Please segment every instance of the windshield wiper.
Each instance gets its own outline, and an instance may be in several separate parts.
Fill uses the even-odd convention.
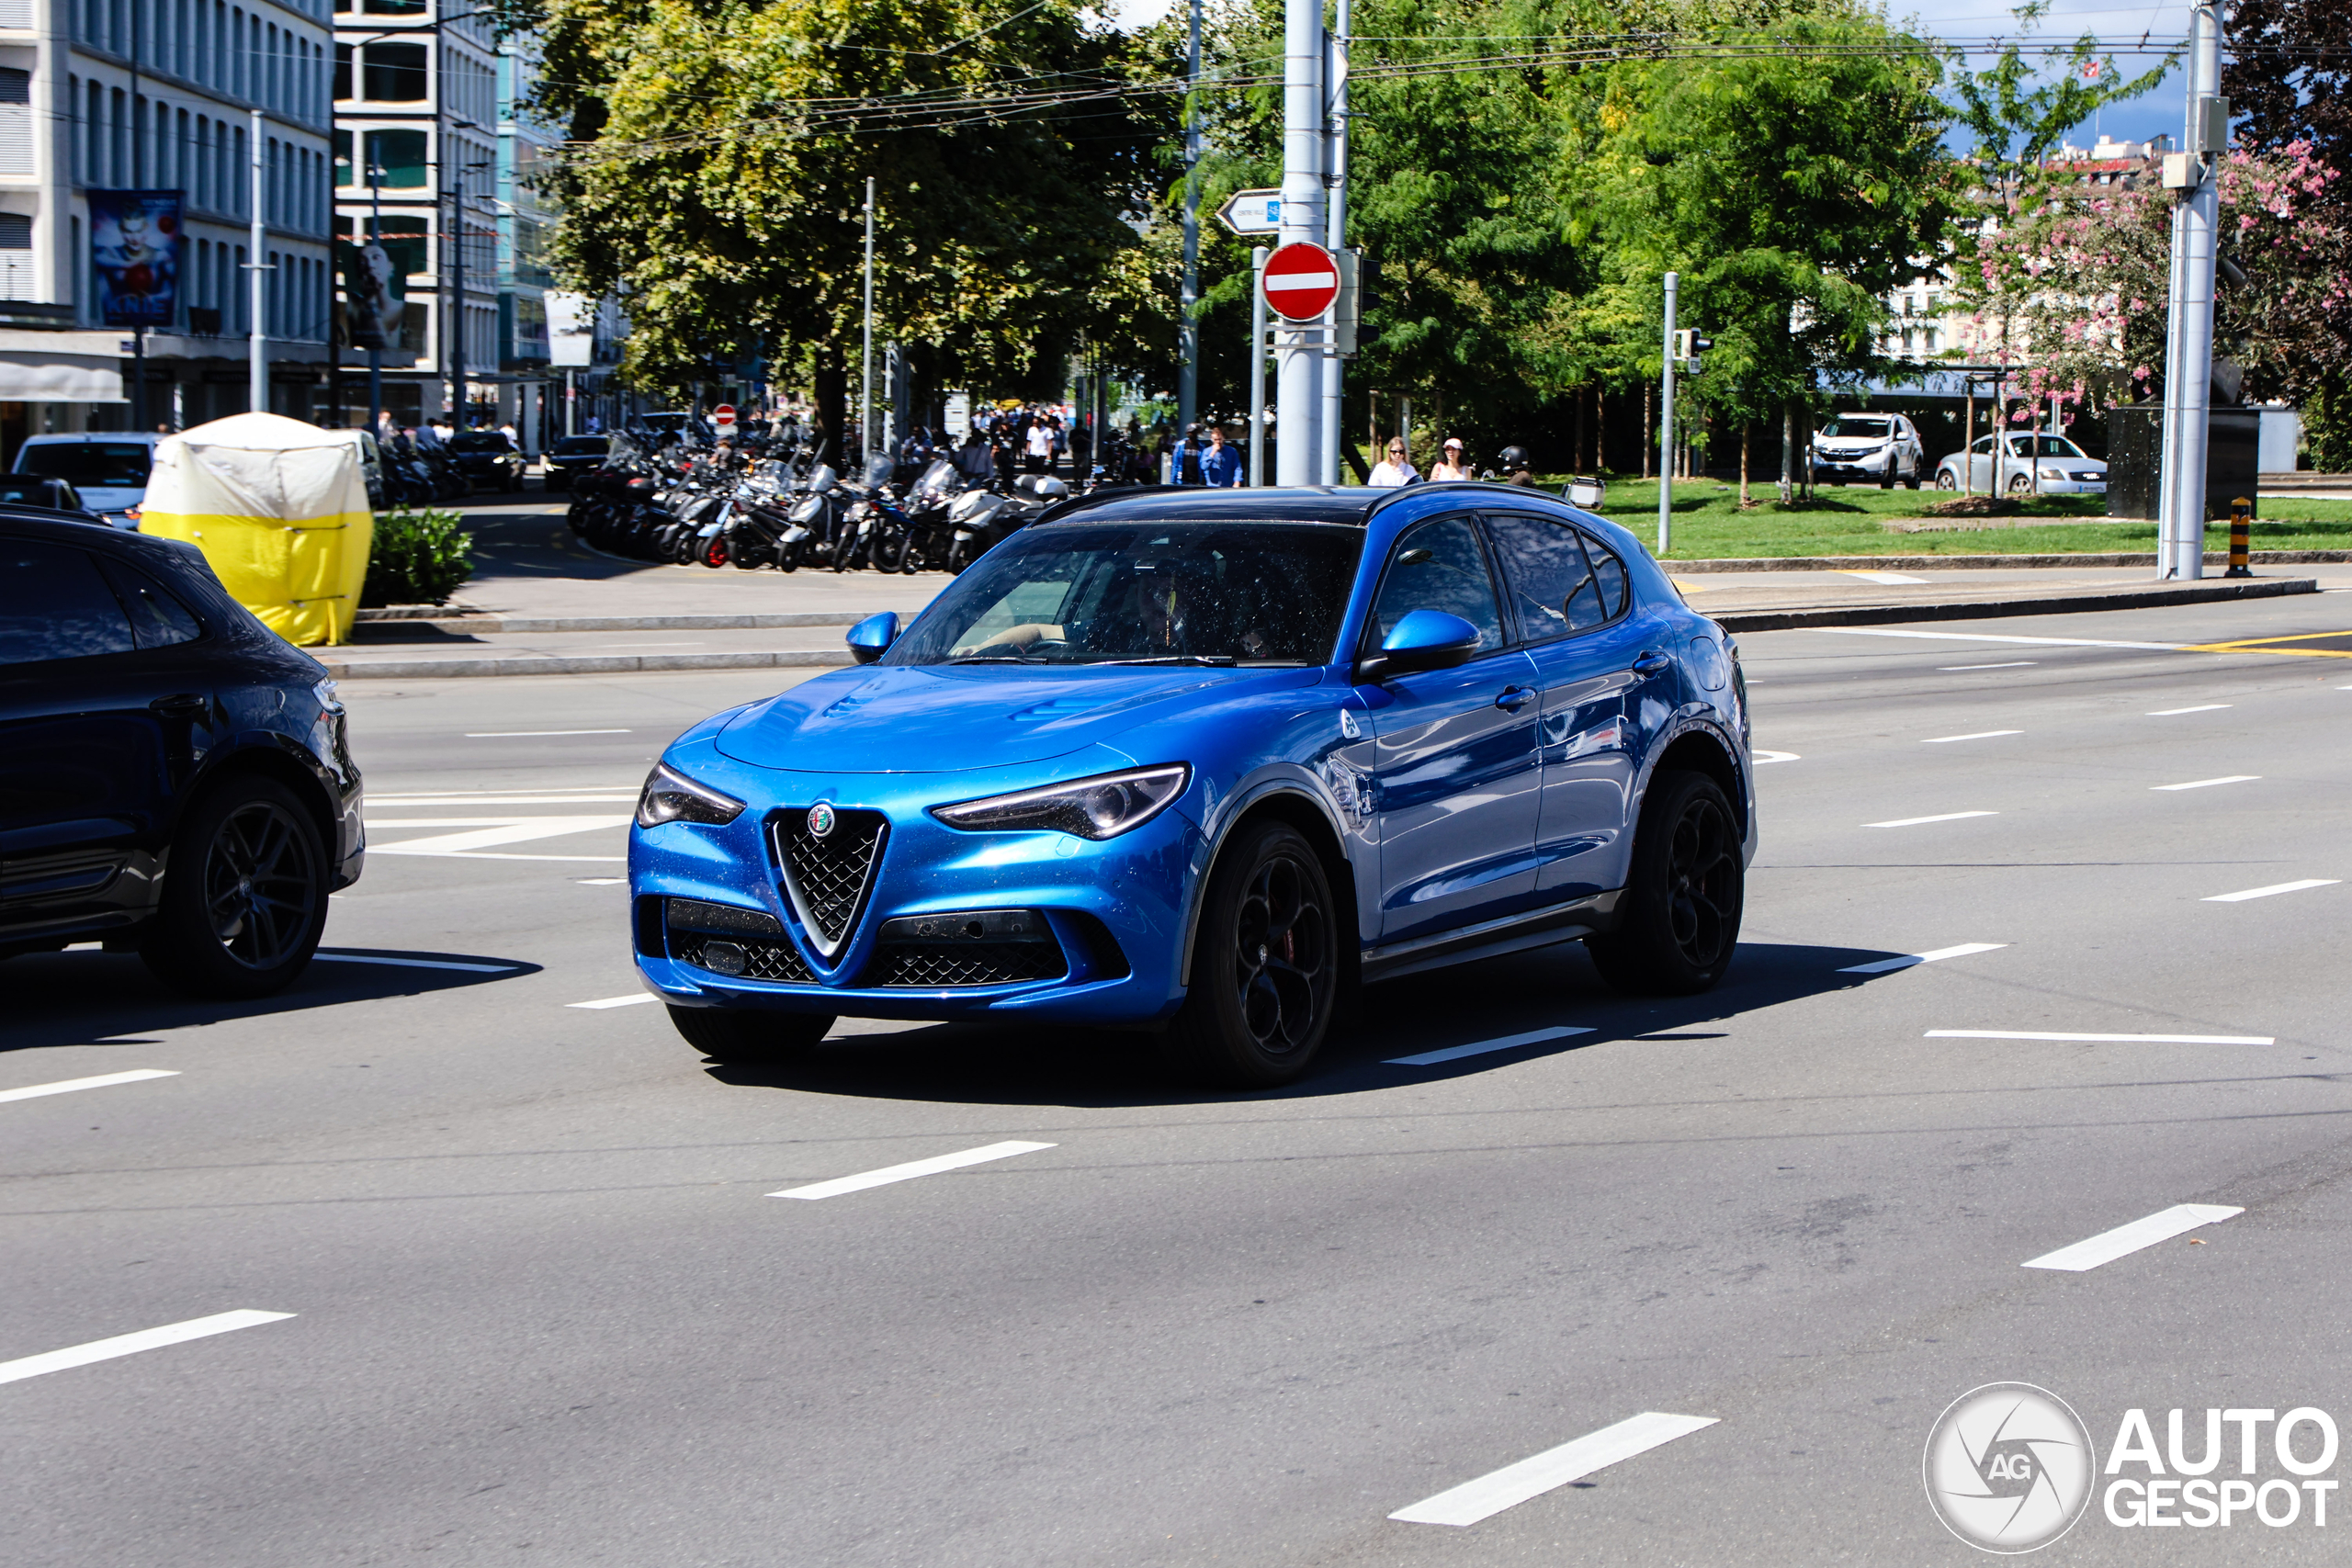
[[[1193,665],[1212,667],[1234,667],[1238,660],[1230,655],[1178,654],[1102,660],[1093,662],[1115,665]]]
[[[952,658],[947,662],[956,665],[970,663],[1042,663],[1047,660],[1031,656],[1001,654],[997,655],[972,655]]]

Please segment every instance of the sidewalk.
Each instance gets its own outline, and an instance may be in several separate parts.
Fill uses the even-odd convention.
[[[748,668],[826,668],[849,664],[842,636],[854,622],[886,608],[910,619],[951,581],[945,575],[755,571],[653,565],[601,555],[573,538],[564,523],[561,493],[468,506],[482,562],[448,610],[394,620],[366,611],[354,644],[315,650],[338,678],[449,677]],[[1738,633],[1802,626],[1886,624],[2203,603],[2352,587],[2352,564],[2258,566],[2254,580],[2224,580],[2218,566],[2200,582],[2159,584],[2147,566],[2090,562],[2018,567],[1924,565],[1936,558],[1905,558],[1900,566],[1701,560],[1668,562],[1668,571],[1690,605]]]

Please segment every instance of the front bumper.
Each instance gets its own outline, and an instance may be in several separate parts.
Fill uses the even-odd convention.
[[[1013,1015],[1070,1024],[1146,1024],[1170,1016],[1182,1000],[1179,968],[1192,879],[1206,855],[1203,836],[1181,801],[1136,830],[1099,844],[1058,832],[962,832],[928,816],[928,806],[993,793],[985,774],[838,776],[744,770],[765,777],[752,806],[722,828],[680,822],[630,830],[629,866],[634,958],[646,987],[671,1004],[910,1020],[947,1020]],[[843,813],[879,811],[888,825],[862,908],[830,957],[785,888],[775,826],[821,799]],[[924,943],[910,919],[950,912],[1027,915],[1022,945]],[[741,780],[698,765],[696,777],[741,797]],[[736,918],[718,920],[694,906],[716,906]]]

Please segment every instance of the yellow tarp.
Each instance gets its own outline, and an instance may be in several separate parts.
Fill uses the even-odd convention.
[[[297,646],[347,641],[372,546],[372,518],[360,457],[360,432],[328,430],[275,414],[247,413],[215,421],[158,443],[141,518],[141,532],[190,542],[199,549],[230,593],[274,631]]]

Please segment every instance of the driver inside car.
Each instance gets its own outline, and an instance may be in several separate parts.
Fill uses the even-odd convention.
[[[1230,650],[1192,647],[1195,602],[1206,603],[1191,581],[1193,574],[1171,562],[1139,562],[1123,592],[1105,595],[1106,601],[1115,598],[1118,607],[1067,625],[1032,622],[1003,628],[978,644],[956,650],[955,657],[978,656],[991,649],[1024,651],[1045,644],[1065,644],[1081,654],[1117,657],[1141,657],[1218,654]]]

